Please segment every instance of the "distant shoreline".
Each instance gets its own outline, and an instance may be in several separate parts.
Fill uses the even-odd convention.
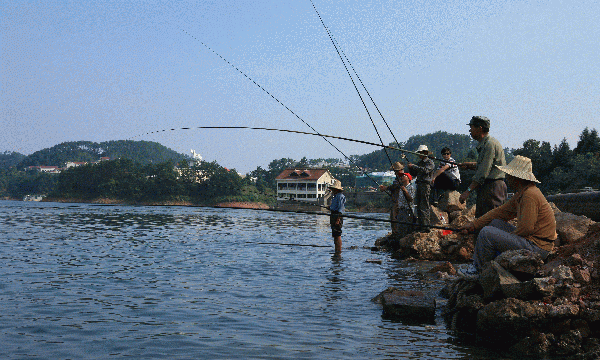
[[[274,208],[262,202],[223,202],[212,205],[207,205],[197,204],[187,201],[168,201],[146,202],[130,202],[121,200],[106,198],[89,199],[73,198],[45,198],[40,201],[43,202],[70,203],[83,203],[92,204],[115,205],[142,206],[176,206],[199,207],[211,207],[234,208],[259,209],[265,210],[270,209]],[[369,206],[363,206],[356,209],[346,210],[349,212],[374,213],[388,213],[390,209],[382,208],[373,208]],[[3,198],[0,200],[13,201],[22,201],[22,199]]]

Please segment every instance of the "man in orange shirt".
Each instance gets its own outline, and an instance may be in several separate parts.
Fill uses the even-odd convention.
[[[504,251],[511,250],[526,249],[539,254],[544,258],[552,251],[557,236],[554,212],[541,192],[535,184],[540,182],[533,176],[531,159],[521,156],[517,156],[506,166],[495,166],[506,174],[506,180],[509,186],[516,191],[514,196],[504,204],[486,213],[482,216],[464,225],[461,229],[463,233],[481,230],[478,235],[473,256],[473,264],[465,273],[472,275],[482,270],[483,266]],[[517,227],[510,225],[507,221],[517,218]]]

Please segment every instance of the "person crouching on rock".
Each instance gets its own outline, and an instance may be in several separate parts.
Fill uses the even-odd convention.
[[[474,275],[481,271],[486,263],[492,260],[501,253],[508,250],[526,249],[539,254],[545,259],[554,246],[554,242],[557,238],[555,217],[554,212],[541,192],[536,185],[538,181],[532,172],[532,164],[529,158],[517,155],[507,166],[495,166],[505,173],[507,185],[516,191],[513,197],[504,204],[486,213],[472,222],[467,223],[460,229],[462,233],[472,232],[481,229],[478,235],[473,256],[473,263],[465,273]],[[506,222],[516,218],[517,223],[516,227]]]
[[[335,180],[333,184],[328,187],[333,194],[331,205],[327,208],[331,211],[330,218],[330,223],[332,231],[332,235],[334,242],[335,254],[340,254],[342,246],[341,234],[342,234],[343,219],[342,215],[344,211],[346,199],[343,193],[343,188],[339,180]]]

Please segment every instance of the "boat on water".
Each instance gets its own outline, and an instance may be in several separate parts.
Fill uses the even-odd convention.
[[[562,211],[571,213],[577,215],[583,215],[595,221],[600,221],[600,191],[590,191],[586,189],[588,191],[584,191],[575,193],[559,194],[547,196],[547,200],[553,203]]]
[[[33,195],[29,194],[24,196],[23,201],[41,201],[44,197],[44,195]]]

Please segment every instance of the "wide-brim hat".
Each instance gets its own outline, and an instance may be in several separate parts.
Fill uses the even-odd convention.
[[[535,177],[532,171],[532,164],[531,159],[523,156],[517,155],[508,165],[504,166],[500,166],[496,165],[497,168],[509,175],[522,179],[538,183],[541,183]]]
[[[426,145],[420,145],[417,150],[417,152],[422,153],[424,153],[426,155],[430,155],[431,153]]]
[[[341,182],[342,181],[336,180],[335,179],[333,184],[328,186],[328,188],[335,189],[342,191],[343,191],[343,188]]]
[[[404,166],[403,164],[399,162],[394,162],[390,168],[390,170],[397,171],[402,171],[404,170]]]

